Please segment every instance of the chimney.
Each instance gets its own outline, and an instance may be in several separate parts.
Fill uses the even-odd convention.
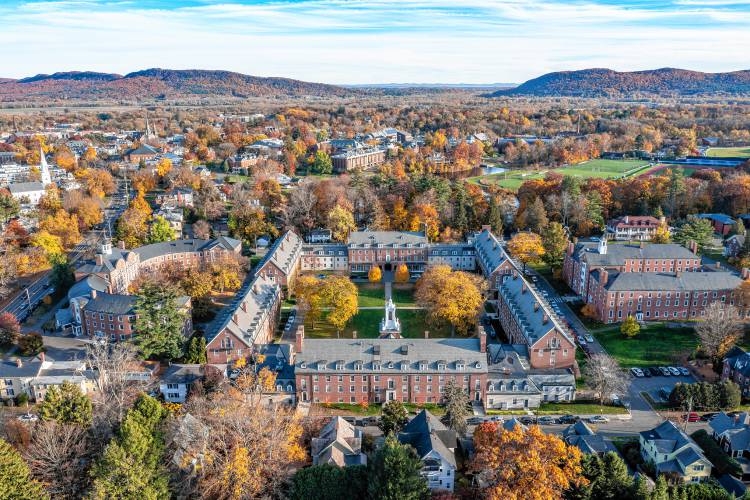
[[[424,337],[425,339],[429,339],[429,330],[425,330],[424,333]]]
[[[96,289],[92,289],[90,293],[91,299],[96,299],[97,295],[97,291]]]
[[[692,253],[697,254],[697,243],[693,240],[692,240],[688,242],[687,247]]]
[[[97,254],[95,258],[96,265],[99,266],[103,266],[103,255],[101,254]]]
[[[542,319],[542,323],[546,325],[549,320],[549,318],[547,314],[545,313],[543,313]]]
[[[243,312],[247,313],[247,306],[245,301],[242,301],[240,304],[240,306]]]
[[[750,278],[750,268],[743,268],[742,267],[741,276],[743,280],[748,280],[746,279]]]
[[[482,225],[481,228],[482,233],[484,231],[492,232],[491,231],[491,226],[489,225]]]
[[[629,223],[629,216],[626,215],[624,218],[624,223],[627,224]]]
[[[645,248],[645,243],[646,242],[642,241],[640,243],[640,248],[643,249]]]
[[[297,329],[296,333],[295,344],[295,352],[300,354],[303,350],[304,336],[304,325],[300,325]]]
[[[534,310],[535,312],[538,311],[539,307],[539,303],[535,301],[534,304]]]
[[[486,331],[484,327],[481,327],[478,334],[480,343],[480,352],[485,353],[486,351],[487,336]]]
[[[605,286],[608,280],[608,273],[609,272],[604,269],[599,269],[599,280],[601,287]]]
[[[357,339],[357,332],[355,329],[352,333],[352,337],[353,339]]]
[[[121,240],[119,241],[118,242],[118,248],[122,250],[123,250],[127,247],[125,247],[125,242]]]
[[[39,357],[40,360],[43,364],[45,361],[45,354],[42,350],[42,352],[40,352]]]
[[[16,365],[19,369],[20,368],[23,366],[23,363],[21,359],[20,358],[16,358]]]
[[[574,251],[575,247],[575,244],[571,241],[572,242],[568,242],[567,250],[567,254],[570,255],[572,255]]]
[[[236,313],[235,312],[232,316],[232,321],[236,324],[238,324],[238,317]]]
[[[526,293],[527,289],[527,286],[525,281],[522,281],[522,287],[521,292],[522,294]]]
[[[518,271],[514,269],[513,272],[513,278],[514,280],[518,278]]]

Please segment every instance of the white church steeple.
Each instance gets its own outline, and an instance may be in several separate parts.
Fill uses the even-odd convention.
[[[51,176],[44,151],[40,145],[40,166],[41,182],[45,187],[52,184]]]

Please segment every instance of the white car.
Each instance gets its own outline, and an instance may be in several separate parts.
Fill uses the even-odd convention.
[[[589,422],[592,423],[605,423],[609,422],[609,418],[600,415],[596,415],[589,418]]]
[[[688,376],[690,375],[690,371],[685,367],[679,367],[678,369],[683,376]]]
[[[679,370],[675,367],[667,367],[670,373],[675,376],[679,376],[681,375],[680,370]]]
[[[585,335],[586,340],[590,343],[593,343],[594,341],[593,336],[589,335]]]
[[[636,377],[643,377],[644,375],[643,371],[639,368],[636,367],[632,368],[631,369],[631,373]]]
[[[16,418],[20,421],[29,423],[38,421],[38,416],[30,413],[27,413],[20,416]]]

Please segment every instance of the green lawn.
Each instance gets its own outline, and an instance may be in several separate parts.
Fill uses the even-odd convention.
[[[709,148],[707,152],[707,156],[714,157],[750,157],[750,147],[745,146],[743,147],[729,147]]]
[[[643,160],[616,160],[596,159],[576,164],[543,171],[523,170],[511,171],[470,178],[470,182],[487,185],[494,185],[511,190],[517,190],[525,181],[543,178],[547,173],[552,172],[582,178],[612,178],[636,175],[645,171],[648,167],[648,162]]]
[[[322,403],[321,407],[352,413],[359,415],[372,416],[381,414],[381,409],[382,405],[378,403],[369,404],[366,409],[357,404],[341,403]],[[402,403],[409,413],[414,414],[418,413],[425,409],[436,416],[443,416],[446,410],[440,405],[432,403],[419,404],[409,403]]]
[[[611,356],[612,355],[623,368],[667,365],[673,364],[681,354],[688,353],[694,351],[698,343],[696,336],[692,328],[667,328],[664,324],[656,323],[643,328],[635,338],[629,339],[624,338],[618,329],[606,331],[594,331],[593,334]]]
[[[554,415],[562,414],[579,415],[608,414],[626,414],[627,410],[624,407],[607,405],[600,406],[598,403],[589,401],[579,401],[581,402],[561,403],[543,402],[535,413],[541,415],[545,414]]]
[[[378,283],[357,283],[359,294],[358,305],[361,307],[384,307],[384,288],[382,284]],[[394,303],[398,306],[414,306],[414,286],[411,284],[392,284],[392,296]]]
[[[401,323],[403,338],[424,338],[424,331],[428,329],[430,338],[443,338],[450,337],[451,329],[447,326],[434,328],[425,324],[425,310],[403,310],[397,310],[397,316]],[[359,310],[357,315],[352,318],[342,333],[341,338],[352,338],[352,332],[357,331],[358,338],[378,338],[380,322],[384,314],[382,310],[377,309]],[[332,325],[323,318],[321,321],[317,322],[314,330],[310,321],[306,317],[305,322],[305,337],[310,338],[336,338],[336,332]]]

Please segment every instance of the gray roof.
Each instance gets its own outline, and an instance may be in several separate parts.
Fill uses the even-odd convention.
[[[98,312],[111,314],[124,315],[133,314],[137,298],[136,296],[104,293],[97,293],[95,298],[90,299],[83,308],[86,311]]]
[[[133,154],[138,155],[153,155],[158,153],[159,151],[155,148],[147,144],[142,144],[134,149],[131,150],[126,154],[131,155]]]
[[[302,250],[303,241],[294,231],[288,230],[281,237],[277,238],[269,249],[262,261],[257,265],[256,269],[261,269],[266,263],[270,261],[286,275],[290,274],[297,260],[297,256]]]
[[[426,245],[428,242],[427,237],[421,232],[391,231],[355,231],[350,234],[348,241],[348,245],[362,246],[364,247],[382,245],[385,247],[402,247],[409,244],[414,245],[422,244]]]
[[[424,457],[434,451],[455,467],[456,465],[455,456],[452,450],[456,448],[457,441],[456,432],[448,429],[434,416],[426,410],[423,410],[411,420],[398,435],[399,441],[405,444],[409,444],[414,447],[420,457]]]
[[[750,354],[740,348],[735,346],[726,356],[725,360],[729,365],[731,369],[745,376],[750,377]]]
[[[498,267],[508,259],[508,257],[500,242],[491,231],[486,229],[476,235],[474,239],[474,246],[476,251],[476,255],[486,276],[495,271]]]
[[[40,373],[42,366],[42,362],[37,358],[32,358],[28,359],[20,358],[22,361],[22,366],[18,367],[14,357],[14,359],[0,359],[0,377],[4,377],[8,378],[13,377],[32,377],[36,376]]]
[[[610,272],[605,287],[608,291],[694,291],[735,290],[742,282],[740,277],[730,272],[722,271],[715,272],[694,272],[672,273],[638,272],[621,273],[615,272]],[[599,278],[599,271],[597,270],[592,273],[597,281]]]
[[[528,346],[516,344],[502,344],[492,343],[487,345],[489,366],[488,369],[491,373],[506,374],[514,374],[525,373],[530,369],[530,364],[528,354]]]
[[[291,344],[283,343],[277,344],[262,344],[256,346],[257,353],[265,356],[265,360],[256,367],[259,370],[267,368],[276,374],[276,382],[285,386],[289,384],[295,385],[294,367],[291,363],[292,354],[291,350],[292,348]]]
[[[558,369],[539,369],[531,371],[529,375],[530,380],[536,385],[541,388],[548,386],[568,386],[575,387],[576,383],[574,374],[570,368],[560,368]]]
[[[571,347],[575,349],[575,345],[566,332],[558,322],[556,316],[551,310],[546,302],[525,279],[520,273],[516,273],[504,280],[499,288],[499,292],[501,296],[516,317],[516,322],[522,326],[524,335],[530,345],[533,345],[552,330],[556,330],[571,343]]]
[[[697,453],[700,449],[696,443],[684,432],[676,426],[673,422],[666,420],[654,429],[643,431],[640,434],[645,441],[653,442],[658,453],[666,454],[670,454],[683,448],[689,447]],[[698,454],[702,457],[702,453]],[[682,457],[687,459],[688,457]]]
[[[361,450],[362,432],[341,417],[335,417],[321,429],[319,436],[311,440],[311,452],[314,464],[335,464],[339,466],[366,464],[366,455]]]
[[[486,373],[486,353],[480,352],[479,338],[452,338],[450,339],[304,339],[303,350],[295,355],[295,372],[300,373],[317,373],[321,371],[335,374],[337,361],[343,363],[343,371],[352,372],[357,361],[361,363],[363,372],[370,372],[399,374],[406,367],[406,371],[418,371],[422,373]],[[465,365],[464,370],[457,370],[457,364],[461,360]],[[372,370],[375,362],[380,362],[381,370]],[[445,364],[445,371],[439,371],[438,364]],[[420,363],[426,363],[425,370],[420,367]]]
[[[722,411],[709,422],[709,426],[718,436],[729,430],[735,429],[744,429],[750,426],[750,415],[746,412],[742,412],[736,416],[731,416]]]
[[[172,364],[160,375],[160,380],[165,383],[170,383],[189,384],[203,378],[204,374],[203,365],[197,364]]]
[[[697,259],[700,258],[683,246],[676,244],[646,244],[642,245],[624,244],[615,244],[607,245],[607,252],[603,254],[598,253],[598,241],[581,242],[576,245],[572,258],[576,260],[584,260],[591,266],[614,267],[623,265],[625,260],[638,259]]]
[[[74,284],[69,290],[67,296],[69,300],[77,297],[90,296],[91,290],[97,290],[97,292],[106,292],[109,285],[106,280],[96,275],[89,275]]]
[[[12,194],[20,194],[28,192],[44,191],[46,186],[41,182],[24,182],[18,183],[10,184],[8,188]]]
[[[511,417],[509,420],[505,420],[503,424],[502,423],[502,428],[507,431],[513,431],[516,427],[520,427],[524,431],[528,429],[528,427],[522,423],[515,417]]]
[[[132,250],[140,256],[141,262],[160,256],[177,253],[194,252],[206,252],[218,247],[224,250],[230,251],[234,251],[241,246],[241,242],[235,239],[224,237],[209,240],[193,239],[183,239],[146,245]]]

